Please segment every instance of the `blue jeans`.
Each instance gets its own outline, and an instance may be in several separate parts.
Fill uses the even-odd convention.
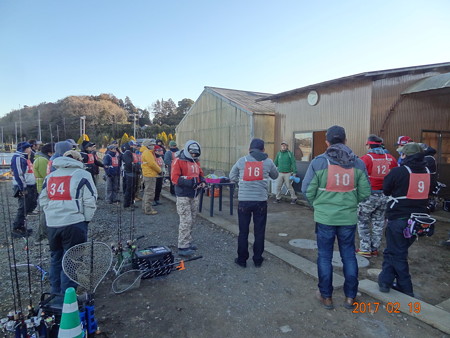
[[[397,281],[397,286],[398,290],[408,295],[413,296],[413,288],[409,271],[408,258],[408,249],[415,242],[416,237],[404,238],[403,231],[408,224],[408,220],[389,220],[385,231],[386,241],[386,247],[383,253],[384,259],[383,257],[382,272],[379,274],[378,281],[381,286],[391,288],[396,278]]]
[[[50,278],[51,290],[51,294],[59,294],[64,293],[67,288],[72,287],[77,288],[77,284],[69,279],[62,269],[62,260],[64,255],[69,248],[87,241],[87,234],[88,224],[85,222],[81,222],[70,225],[57,228],[49,227],[47,228],[50,249],[51,253]]]
[[[332,226],[316,223],[316,230],[318,250],[318,257],[317,261],[319,282],[318,285],[322,297],[331,299],[333,291],[332,279],[333,273],[332,260],[335,237],[337,237],[340,255],[343,265],[343,269],[345,280],[343,289],[346,297],[355,298],[357,293],[358,285],[358,267],[355,255],[355,235],[356,225],[340,226]]]
[[[238,261],[244,264],[249,257],[248,242],[249,228],[252,216],[253,216],[254,230],[254,236],[255,238],[253,248],[253,260],[257,265],[263,262],[262,254],[264,250],[265,230],[267,219],[267,201],[239,201],[238,206],[238,219],[239,225],[238,248],[237,252],[238,254]]]

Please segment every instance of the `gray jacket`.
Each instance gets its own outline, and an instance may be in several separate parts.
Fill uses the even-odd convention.
[[[268,198],[268,181],[269,177],[275,180],[278,176],[278,172],[276,167],[272,160],[267,157],[268,154],[251,152],[252,153],[241,158],[235,163],[230,172],[230,178],[232,181],[239,182],[238,201],[266,201]],[[246,162],[255,162],[259,161],[253,156],[256,156],[263,164],[263,180],[248,181],[244,181],[244,171]]]
[[[74,159],[67,157],[58,157],[53,162],[53,166],[57,169],[46,177],[44,182],[42,191],[39,197],[39,204],[43,207],[48,227],[61,227],[85,221],[89,222],[93,218],[96,208],[97,191],[90,173],[83,169],[83,163]]]

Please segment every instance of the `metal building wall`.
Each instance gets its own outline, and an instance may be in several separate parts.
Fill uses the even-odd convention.
[[[275,135],[275,115],[261,114],[253,114],[254,128],[254,137],[263,139],[265,142],[265,151],[268,155],[273,160],[275,155],[278,150],[274,145]]]
[[[439,103],[439,101],[432,98],[434,96],[432,92],[402,96],[401,93],[416,82],[423,78],[439,74],[435,71],[421,74],[412,74],[375,80],[373,82],[371,128],[370,132],[382,136],[389,151],[395,153],[395,146],[398,136],[407,135],[411,137],[415,140],[420,141],[421,130],[440,128],[443,121],[445,109],[448,111],[449,107],[445,108],[445,103]]]
[[[328,88],[316,89],[320,97],[319,102],[314,106],[308,105],[307,98],[308,93],[299,94],[298,96],[287,99],[281,100],[276,104],[277,118],[276,124],[278,133],[276,136],[276,145],[285,139],[292,147],[294,132],[303,132],[324,130],[333,125],[338,125],[342,126],[346,129],[347,139],[347,145],[357,154],[362,156],[365,152],[365,144],[360,140],[366,140],[370,127],[371,81],[367,80],[354,81],[349,84],[338,84]]]
[[[200,143],[202,150],[202,154],[200,159],[201,165],[207,172],[217,169],[223,169],[227,174],[238,158],[248,153],[248,148],[250,140],[254,135],[254,123],[253,118],[250,114],[223,101],[218,97],[204,91],[200,96],[191,109],[185,117],[176,128],[177,143],[182,146],[187,140],[192,139],[196,140]]]

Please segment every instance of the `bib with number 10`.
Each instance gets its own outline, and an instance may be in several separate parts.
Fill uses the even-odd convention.
[[[327,184],[325,190],[335,192],[348,192],[354,190],[354,169],[352,168],[347,169],[337,165],[329,165],[328,168]]]
[[[263,180],[263,162],[245,162],[243,181],[256,181]]]
[[[50,177],[47,184],[47,194],[50,200],[72,200],[70,193],[70,184],[71,176],[61,176],[59,177]]]

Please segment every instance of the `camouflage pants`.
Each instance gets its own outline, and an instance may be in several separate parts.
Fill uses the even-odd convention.
[[[359,204],[358,209],[358,222],[357,224],[360,241],[360,251],[371,252],[379,249],[381,242],[385,221],[385,211],[387,202],[387,198],[381,191],[376,193],[372,193],[367,200]]]
[[[180,220],[179,226],[178,247],[182,249],[189,248],[192,243],[192,238],[191,234],[193,226],[195,222],[198,210],[198,206],[199,202],[198,197],[194,198],[186,197],[177,197],[176,205]]]

